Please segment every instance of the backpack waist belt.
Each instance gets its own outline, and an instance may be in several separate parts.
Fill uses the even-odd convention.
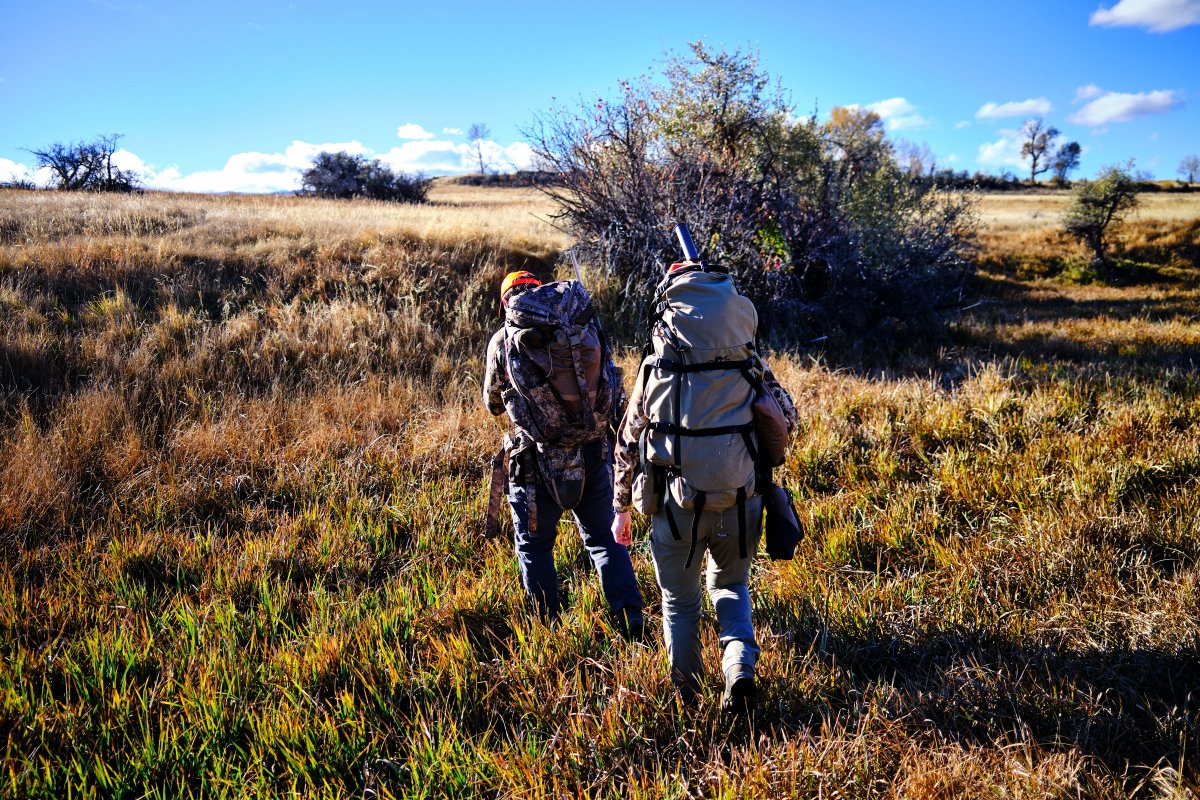
[[[665,371],[685,373],[724,370],[748,370],[753,366],[752,361],[748,359],[733,361],[717,361],[693,363],[686,363],[664,358],[655,358],[649,364]]]

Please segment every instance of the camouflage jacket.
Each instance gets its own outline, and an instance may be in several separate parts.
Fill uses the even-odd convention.
[[[582,447],[587,442],[565,446],[549,446],[534,441],[510,420],[504,443],[509,453],[519,453],[531,448],[536,452],[538,469],[543,480],[562,481],[582,481],[585,470]],[[515,390],[508,376],[505,341],[506,331],[503,327],[493,335],[488,345],[482,391],[484,404],[492,415],[506,415],[505,394]],[[617,388],[617,401],[613,410],[614,420],[619,419],[625,408],[626,396],[620,372],[610,361],[603,368],[613,370],[614,382]],[[607,435],[610,423],[605,421],[589,441],[600,439]],[[529,376],[530,381],[545,380],[544,376]]]
[[[623,511],[631,509],[633,481],[640,467],[639,445],[641,436],[650,421],[643,406],[642,388],[640,380],[634,388],[618,431],[615,453],[614,494],[614,507]],[[775,398],[784,416],[789,433],[794,429],[798,416],[793,400],[758,354],[752,354],[754,365],[751,372]],[[644,360],[637,374],[641,375],[646,362]]]

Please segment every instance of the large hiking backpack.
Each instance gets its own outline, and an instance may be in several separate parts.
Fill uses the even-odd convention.
[[[639,376],[643,407],[650,421],[640,441],[643,469],[637,494],[652,497],[651,505],[664,508],[674,538],[681,538],[667,495],[681,508],[692,511],[692,546],[686,566],[691,566],[701,511],[722,511],[738,505],[740,557],[746,558],[746,500],[754,495],[759,457],[753,404],[765,391],[753,373],[757,313],[751,301],[738,293],[730,275],[691,265],[673,269],[658,286],[648,351]]]
[[[527,441],[535,442],[539,468],[563,509],[575,506],[582,491],[582,460],[566,458],[561,451],[605,437],[617,411],[618,381],[607,344],[587,291],[579,281],[555,281],[524,291],[510,299],[506,308],[504,349],[506,369],[511,387],[502,396],[510,420]]]

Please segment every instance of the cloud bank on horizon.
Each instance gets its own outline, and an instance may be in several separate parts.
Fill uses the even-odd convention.
[[[175,166],[161,167],[147,163],[135,153],[121,148],[113,154],[113,162],[122,169],[135,171],[146,188],[173,191],[211,193],[278,193],[298,191],[302,175],[320,152],[343,152],[377,159],[399,172],[433,175],[463,174],[478,170],[479,157],[474,143],[440,138],[415,122],[399,125],[396,135],[403,143],[384,152],[376,152],[358,141],[322,143],[294,141],[280,153],[247,152],[231,155],[221,169],[183,173]],[[505,171],[529,169],[533,162],[533,151],[526,142],[515,141],[506,145],[490,140],[479,142],[484,162],[491,168]],[[28,181],[43,186],[49,183],[51,172],[0,157],[0,180]],[[457,128],[444,128],[444,136],[463,136]]]

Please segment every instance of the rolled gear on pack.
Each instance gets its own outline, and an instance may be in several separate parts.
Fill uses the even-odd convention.
[[[509,385],[501,397],[521,445],[512,457],[531,459],[561,508],[573,509],[582,497],[585,468],[579,445],[605,438],[620,412],[621,381],[611,361],[607,343],[585,287],[577,281],[555,281],[519,293],[505,307],[504,362]],[[527,469],[529,482],[536,480],[534,469]]]
[[[758,317],[752,301],[738,293],[729,274],[705,270],[699,263],[674,266],[657,288],[650,342],[639,378],[644,406],[649,421],[640,441],[641,467],[632,489],[636,506],[644,513],[654,513],[663,506],[674,538],[682,538],[670,504],[663,502],[667,493],[681,509],[692,511],[692,547],[685,567],[691,567],[701,512],[739,507],[739,549],[742,559],[747,555],[746,499],[755,495],[759,470],[776,465],[762,463],[756,424],[763,427],[763,438],[771,443],[770,461],[781,459],[780,441],[786,446],[787,430],[782,414],[771,413],[771,400],[753,371],[758,362],[754,349]],[[769,413],[755,414],[756,402]]]

